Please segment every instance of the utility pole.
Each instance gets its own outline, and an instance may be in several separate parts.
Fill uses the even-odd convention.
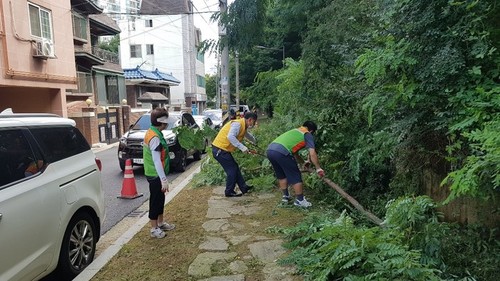
[[[221,55],[221,74],[219,84],[220,82],[221,96],[221,104],[222,104],[221,108],[224,110],[229,110],[230,100],[230,95],[229,72],[229,49],[226,43],[222,50]],[[221,25],[219,21],[219,38],[220,42],[224,42],[226,40],[222,40],[226,35],[226,27]],[[221,14],[227,14],[227,0],[219,0],[219,5]]]
[[[217,64],[216,81],[216,101],[215,108],[220,109],[221,107],[221,100],[220,81],[221,74],[220,71],[220,54],[217,53],[216,56],[217,60]]]
[[[235,70],[236,74],[235,81],[236,88],[235,93],[235,99],[237,108],[239,108],[240,103],[239,90],[239,55],[237,50],[235,53]]]

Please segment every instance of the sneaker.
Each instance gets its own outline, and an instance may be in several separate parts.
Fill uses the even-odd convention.
[[[166,231],[170,231],[175,229],[175,225],[173,224],[171,224],[164,222],[158,225],[158,226],[161,230]]]
[[[242,194],[247,194],[249,192],[253,189],[253,185],[248,185],[243,188],[240,188]]]
[[[308,202],[305,198],[301,201],[300,202],[297,198],[294,202],[294,205],[300,207],[307,208],[312,206],[312,203]]]
[[[158,227],[154,228],[153,227],[150,231],[150,235],[151,237],[160,239],[165,237],[165,233]]]
[[[283,195],[281,201],[282,203],[287,204],[290,202],[291,198],[291,196]]]
[[[240,193],[232,192],[230,193],[225,193],[225,196],[228,197],[240,197],[244,194]]]

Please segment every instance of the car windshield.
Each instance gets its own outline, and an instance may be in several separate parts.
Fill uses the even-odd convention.
[[[150,114],[141,116],[132,129],[135,130],[146,130],[150,128],[151,125]],[[166,129],[166,130],[170,130],[176,127],[180,124],[179,119],[180,115],[169,115],[168,120],[168,125]]]
[[[220,112],[204,112],[203,115],[207,116],[214,121],[222,121],[222,113]]]

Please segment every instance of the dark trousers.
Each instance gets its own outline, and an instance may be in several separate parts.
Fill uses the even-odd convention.
[[[149,219],[153,220],[157,220],[159,215],[164,214],[165,194],[161,190],[161,181],[159,177],[151,178],[153,177],[146,177],[149,184],[150,197],[149,202]]]
[[[248,191],[247,186],[244,179],[242,175],[238,164],[233,157],[231,153],[220,149],[216,147],[212,146],[212,152],[215,159],[220,163],[224,170],[226,174],[226,185],[225,194],[229,194],[234,193],[234,189],[237,183],[241,192],[245,193]]]

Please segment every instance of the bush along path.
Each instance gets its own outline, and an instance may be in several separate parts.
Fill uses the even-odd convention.
[[[294,208],[278,208],[279,197],[277,194],[267,193],[252,194],[237,198],[224,198],[224,187],[217,187],[213,189],[213,194],[208,201],[208,207],[205,221],[202,226],[206,233],[204,241],[197,246],[202,251],[189,266],[188,275],[196,279],[209,280],[243,281],[248,280],[302,280],[300,276],[295,276],[293,268],[280,266],[276,261],[287,252],[282,246],[283,240],[273,234],[267,233],[265,229],[269,226],[283,225],[292,222],[289,218],[290,212],[301,211]]]

